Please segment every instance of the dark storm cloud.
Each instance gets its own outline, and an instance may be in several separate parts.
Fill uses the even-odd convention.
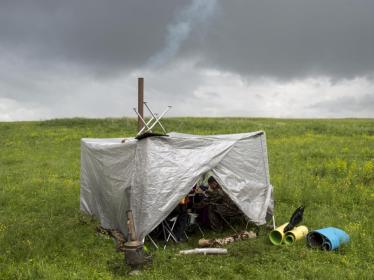
[[[111,74],[115,71],[127,70],[140,66],[159,49],[163,47],[167,24],[172,20],[176,9],[182,5],[183,1],[168,0],[158,1],[119,1],[80,0],[54,1],[41,0],[37,1],[0,1],[0,46],[4,49],[9,50],[25,57],[25,59],[37,61],[41,63],[71,63],[84,68],[104,74]]]
[[[204,40],[189,40],[183,51],[199,53],[204,59],[204,64],[208,66],[216,65],[220,69],[234,71],[242,75],[257,76],[270,76],[282,78],[289,78],[325,75],[338,78],[345,77],[349,78],[374,72],[374,1],[370,0],[349,1],[345,0],[323,0],[303,1],[297,0],[267,1],[243,1],[236,0],[232,1],[222,1],[220,16],[215,17]],[[197,31],[194,38],[200,38]]]
[[[111,75],[116,71],[123,71],[144,66],[150,59],[171,49],[175,54],[168,59],[181,59],[195,56],[199,58],[202,65],[236,72],[245,76],[270,76],[282,78],[291,78],[312,75],[326,75],[334,77],[352,77],[374,72],[374,0],[326,0],[304,1],[297,0],[269,1],[208,1],[209,5],[203,4],[207,1],[177,1],[173,0],[153,1],[138,0],[126,1],[73,0],[62,1],[40,0],[38,1],[0,1],[0,46],[31,60],[55,63],[72,63],[103,75]],[[178,45],[166,41],[181,33],[186,36]],[[198,13],[209,14],[206,21],[200,19]]]
[[[362,116],[373,116],[374,112],[370,109],[373,103],[374,71],[374,1],[370,0],[303,0],[263,0],[259,1],[231,0],[106,0],[1,0],[0,5],[0,120],[27,119],[73,116],[112,116],[133,115],[131,109],[136,103],[136,77],[143,74],[146,79],[146,96],[161,110],[165,104],[175,105],[171,115],[228,115],[309,117],[325,115],[356,116],[356,112],[364,112]],[[256,111],[247,111],[255,103]],[[337,105],[342,109],[335,114]],[[286,116],[284,107],[289,107]]]

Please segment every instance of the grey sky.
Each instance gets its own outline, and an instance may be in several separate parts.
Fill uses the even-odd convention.
[[[27,1],[2,0],[0,4],[0,120],[38,119],[79,116],[96,117],[133,115],[131,109],[136,103],[136,76],[145,76],[146,86],[146,97],[159,111],[168,104],[175,105],[170,115],[229,116],[320,117],[374,117],[374,0],[317,0],[311,1],[289,0],[259,1],[181,0],[145,1],[141,0],[125,1],[74,0],[58,1],[49,0]]]

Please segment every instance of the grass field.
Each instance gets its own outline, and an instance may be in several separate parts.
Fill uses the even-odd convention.
[[[316,229],[328,226],[340,227],[350,234],[351,242],[336,252],[324,252],[312,250],[306,247],[304,242],[288,247],[276,247],[269,244],[265,231],[261,229],[259,238],[241,242],[228,246],[229,256],[175,256],[179,248],[194,247],[194,240],[187,244],[172,246],[167,250],[153,252],[153,265],[132,279],[364,279],[374,279],[374,120],[302,120],[217,118],[176,118],[166,120],[165,125],[169,131],[202,134],[234,133],[263,130],[267,133],[271,181],[275,189],[276,208],[275,213],[278,223],[286,221],[294,209],[302,203],[306,205],[304,221],[309,228]],[[37,122],[0,123],[0,279],[122,279],[127,277],[128,270],[123,264],[123,255],[114,251],[113,241],[95,233],[96,222],[79,212],[80,141],[82,137],[112,137],[133,136],[137,126],[134,119],[104,119],[98,120],[66,119]]]

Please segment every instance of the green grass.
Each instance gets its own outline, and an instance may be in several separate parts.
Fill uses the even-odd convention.
[[[342,279],[372,279],[374,268],[374,120],[303,120],[224,118],[173,118],[163,122],[169,131],[199,134],[213,134],[247,132],[257,130],[266,130],[267,136],[271,181],[275,189],[277,223],[285,222],[296,207],[303,203],[306,207],[304,221],[309,228],[316,229],[328,226],[340,227],[349,233],[352,241],[337,252],[323,252],[308,249],[302,241],[291,247],[271,246],[263,229],[257,239],[241,242],[228,246],[229,256],[175,256],[180,248],[194,247],[196,240],[162,251],[154,251],[153,265],[132,279]],[[133,136],[137,123],[132,119],[65,119],[36,122],[0,123],[0,279],[121,279],[127,277],[128,270],[123,264],[123,255],[114,251],[113,241],[95,233],[96,222],[79,212],[80,141],[81,137],[112,137]]]

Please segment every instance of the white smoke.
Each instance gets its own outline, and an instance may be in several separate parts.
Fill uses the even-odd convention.
[[[176,14],[172,22],[168,25],[166,39],[165,47],[159,52],[152,56],[149,60],[147,66],[150,67],[155,67],[160,66],[164,64],[175,56],[179,49],[181,45],[188,37],[191,31],[195,26],[203,23],[211,17],[214,13],[217,1],[215,0],[192,0],[191,4]]]

